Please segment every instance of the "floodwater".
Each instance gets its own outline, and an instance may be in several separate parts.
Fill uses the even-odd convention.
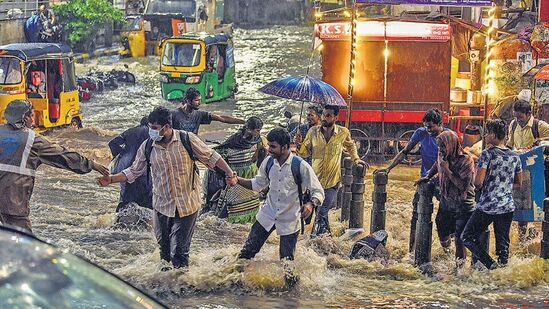
[[[37,236],[97,263],[174,307],[227,308],[358,307],[519,307],[549,307],[549,262],[538,258],[540,237],[522,249],[517,246],[516,227],[513,228],[510,265],[506,268],[489,271],[465,270],[456,274],[451,253],[444,253],[433,235],[433,276],[424,276],[413,267],[407,249],[411,211],[410,203],[414,190],[410,177],[419,174],[416,168],[402,168],[394,171],[388,187],[387,218],[389,261],[368,262],[364,260],[350,260],[346,258],[354,241],[335,237],[310,240],[300,236],[295,262],[291,265],[301,281],[291,290],[284,286],[283,267],[278,260],[278,237],[272,236],[252,262],[237,261],[236,257],[249,231],[250,225],[229,224],[214,217],[200,218],[195,232],[191,249],[191,264],[188,271],[158,272],[159,256],[157,245],[150,230],[112,228],[118,195],[118,187],[99,188],[94,181],[95,173],[82,176],[44,166],[39,170],[32,202],[31,219]],[[202,107],[207,110],[244,117],[257,114],[267,122],[267,129],[277,125],[286,106],[295,111],[299,104],[263,96],[255,90],[270,80],[286,75],[304,74],[310,58],[311,28],[277,27],[258,30],[235,30],[236,65],[240,92],[236,101],[215,103]],[[59,130],[48,134],[49,138],[107,164],[111,158],[106,143],[119,132],[135,124],[157,104],[167,104],[160,99],[157,58],[149,57],[140,60],[107,58],[77,67],[79,72],[97,68],[107,69],[125,64],[137,75],[138,84],[103,93],[82,104],[85,128],[77,131]],[[212,124],[201,129],[203,139],[220,139],[237,127],[223,124]],[[331,214],[332,228],[336,236],[343,234],[344,226],[338,222],[339,212],[335,210]],[[372,183],[367,179],[365,226],[368,230]],[[318,65],[312,67],[313,74],[318,76]]]

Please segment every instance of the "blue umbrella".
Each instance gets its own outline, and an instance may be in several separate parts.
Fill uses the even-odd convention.
[[[321,80],[306,76],[304,77],[289,77],[281,78],[271,82],[259,89],[261,92],[279,97],[305,102],[315,103],[323,105],[334,105],[344,107],[347,105],[344,99],[334,87],[327,83]]]

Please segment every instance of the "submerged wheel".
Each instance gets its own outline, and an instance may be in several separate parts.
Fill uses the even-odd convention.
[[[407,130],[398,135],[397,143],[396,141],[395,146],[395,153],[397,154],[406,147],[408,143],[415,131],[413,130]],[[421,161],[421,145],[418,143],[410,152],[407,156],[403,161],[408,164],[419,164]]]
[[[357,149],[359,157],[363,160],[364,160],[370,150],[370,142],[368,134],[362,130],[358,129],[351,129],[350,131],[352,139],[353,139],[356,144]]]
[[[70,125],[71,128],[76,129],[80,129],[82,128],[82,124],[81,120],[77,117],[73,117],[75,118],[72,118]]]

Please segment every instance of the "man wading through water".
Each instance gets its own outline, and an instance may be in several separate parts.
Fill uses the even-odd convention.
[[[415,148],[418,143],[421,145],[421,164],[420,177],[426,177],[428,172],[437,161],[438,155],[438,148],[436,138],[441,132],[449,130],[443,127],[442,120],[442,113],[437,109],[430,109],[425,114],[423,118],[423,127],[417,128],[403,150],[398,153],[386,169],[379,170],[379,172],[385,172],[389,174],[393,168],[403,161],[410,152]],[[413,209],[410,232],[409,252],[412,252],[415,244],[415,234],[418,215],[417,208],[420,194],[416,191],[412,201]],[[429,182],[438,200],[439,198],[438,182],[434,180]],[[441,244],[446,250],[451,244],[451,238],[449,237],[440,240]]]
[[[474,182],[475,186],[481,190],[480,197],[477,203],[476,208],[467,223],[461,237],[464,244],[480,262],[490,269],[506,265],[508,261],[510,240],[509,234],[515,208],[513,197],[513,187],[521,187],[523,178],[521,160],[516,153],[504,146],[506,135],[505,122],[499,119],[487,121],[485,140],[488,147],[482,153],[478,162],[478,167]],[[497,263],[491,258],[486,249],[482,247],[480,237],[491,223],[493,226],[495,236]]]
[[[235,176],[227,180],[232,187],[238,184],[248,189],[258,192],[268,187],[270,188],[265,203],[256,216],[256,221],[253,225],[239,257],[245,259],[251,259],[258,253],[271,233],[275,230],[280,237],[279,258],[293,260],[298,236],[301,226],[301,218],[308,218],[312,214],[314,207],[320,205],[324,199],[324,193],[322,187],[311,166],[303,160],[290,152],[290,134],[282,128],[275,128],[268,133],[267,138],[269,146],[268,150],[271,158],[265,159],[261,165],[258,174],[252,179],[246,179]],[[298,187],[295,180],[296,172],[300,175],[302,191],[310,190],[311,201],[301,205]]]
[[[309,129],[304,141],[298,148],[299,155],[304,158],[312,157],[312,166],[324,190],[325,200],[318,210],[311,235],[312,237],[331,233],[328,218],[328,212],[336,197],[341,177],[341,159],[343,150],[346,150],[355,164],[367,164],[359,158],[356,145],[352,139],[349,130],[346,128],[335,124],[339,109],[337,106],[325,106],[322,115],[321,126],[315,126]],[[298,144],[299,138],[295,143]]]
[[[42,136],[31,130],[34,124],[34,116],[31,102],[16,99],[9,104],[3,112],[8,124],[0,126],[0,223],[16,226],[31,231],[31,223],[29,218],[30,208],[30,201],[34,186],[36,169],[42,164],[65,169],[80,174],[90,173],[93,169],[104,175],[110,174],[106,167],[86,158],[75,152],[69,151],[63,147],[50,142]]]
[[[203,110],[199,110],[199,106],[201,105],[201,96],[199,91],[191,87],[186,92],[181,106],[176,109],[173,113],[173,129],[182,130],[196,134],[198,134],[199,128],[201,124],[209,124],[213,121],[217,121],[230,124],[245,124],[244,120],[227,115],[218,115]],[[178,103],[178,100],[174,101]]]
[[[140,147],[132,166],[118,174],[105,176],[97,179],[102,186],[125,181],[131,183],[142,175],[148,172],[148,161],[150,162],[150,170],[153,187],[153,224],[157,240],[160,246],[160,255],[162,260],[173,263],[174,268],[187,267],[189,262],[189,250],[198,212],[201,207],[200,177],[193,161],[192,156],[210,168],[217,167],[232,177],[233,173],[231,169],[218,153],[211,149],[194,134],[172,129],[171,124],[171,112],[167,108],[158,106],[148,115],[150,140],[145,141]],[[150,157],[147,161],[146,151],[150,151]],[[187,146],[192,150],[192,154],[187,150]],[[167,266],[160,270],[170,270]],[[153,149],[146,150],[149,145]]]

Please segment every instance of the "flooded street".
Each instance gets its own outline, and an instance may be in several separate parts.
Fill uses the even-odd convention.
[[[462,273],[455,274],[453,254],[442,251],[434,230],[433,255],[434,277],[425,277],[414,268],[407,253],[412,199],[414,188],[410,180],[398,180],[398,175],[416,176],[420,172],[414,168],[396,168],[388,185],[387,219],[388,243],[391,259],[386,263],[347,259],[353,241],[335,238],[318,238],[312,241],[300,235],[293,267],[300,280],[295,288],[288,290],[284,287],[283,265],[278,261],[278,236],[271,237],[256,258],[250,262],[237,261],[236,257],[248,233],[250,225],[231,224],[211,216],[199,218],[192,243],[189,271],[158,271],[159,250],[151,230],[113,228],[114,214],[118,201],[119,187],[115,185],[105,188],[99,188],[94,179],[99,174],[78,175],[44,166],[39,169],[32,201],[31,219],[37,236],[94,262],[146,291],[171,307],[237,308],[366,307],[515,307],[519,306],[538,307],[549,306],[549,262],[539,258],[540,237],[524,248],[517,247],[516,225],[512,229],[509,267],[490,271],[473,271],[468,268]],[[202,109],[244,118],[255,115],[266,121],[265,133],[282,120],[285,107],[298,112],[299,103],[267,97],[256,90],[269,81],[287,75],[304,75],[310,58],[312,28],[276,27],[262,30],[236,30],[234,36],[237,77],[239,91],[235,100],[202,105]],[[106,143],[118,133],[134,125],[155,106],[168,103],[161,100],[158,71],[158,58],[122,59],[112,57],[77,66],[78,74],[93,69],[110,70],[113,66],[121,69],[125,63],[137,78],[137,84],[95,95],[90,101],[82,103],[85,128],[77,131],[67,129],[50,132],[47,137],[108,165],[111,156]],[[200,136],[206,140],[219,140],[235,130],[236,126],[215,123],[202,126]],[[372,184],[371,178],[366,181],[365,228],[369,230]],[[338,220],[339,210],[330,213],[334,235],[342,235],[344,228]],[[312,75],[320,77],[317,63],[312,69]]]

